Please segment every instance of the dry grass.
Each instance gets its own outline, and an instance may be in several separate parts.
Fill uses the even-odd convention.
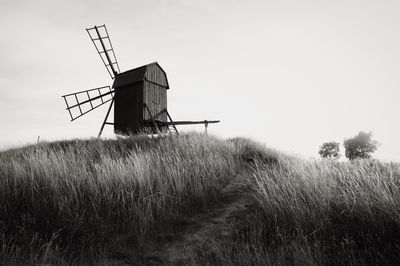
[[[241,229],[234,238],[226,239],[220,249],[225,255],[215,256],[218,264],[227,265],[231,264],[242,265],[288,264],[293,265],[398,265],[400,261],[400,163],[384,163],[374,160],[363,160],[351,163],[331,161],[306,161],[288,156],[277,154],[278,164],[265,163],[261,160],[256,160],[253,166],[253,172],[243,180],[243,187],[250,189],[248,194],[250,204],[245,211],[236,215],[240,220],[235,227]]]
[[[270,150],[246,139],[223,140],[194,133],[183,135],[151,139],[141,136],[118,140],[78,140],[65,142],[43,143],[0,153],[0,260],[8,264],[119,264],[123,262],[130,264],[207,264],[228,265],[303,264],[328,265],[398,264],[399,260],[400,234],[400,164],[372,161],[361,161],[353,163],[344,163],[329,161],[305,161]],[[184,244],[183,239],[190,239],[196,232],[200,232],[194,247],[184,247],[188,252],[178,261],[166,261],[167,256],[161,252]]]

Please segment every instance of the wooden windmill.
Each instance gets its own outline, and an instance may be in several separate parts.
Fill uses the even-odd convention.
[[[110,38],[105,25],[86,29],[111,78],[114,80],[112,86],[106,86],[63,95],[66,105],[72,121],[80,117],[106,103],[110,102],[104,121],[101,126],[98,136],[100,137],[105,125],[114,125],[114,133],[123,135],[134,134],[141,132],[156,134],[172,131],[178,132],[176,126],[177,125],[203,124],[207,127],[209,123],[218,123],[218,120],[206,121],[173,121],[167,110],[167,90],[169,90],[169,85],[166,73],[157,62],[152,63],[120,73],[119,67]],[[109,113],[114,104],[114,122],[108,122]]]

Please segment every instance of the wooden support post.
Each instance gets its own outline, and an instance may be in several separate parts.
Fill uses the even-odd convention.
[[[151,120],[155,129],[154,134],[156,134],[160,135],[160,133],[157,125],[151,113],[151,112],[148,107],[146,103],[144,103],[144,106],[148,112]]]
[[[107,121],[109,114],[114,102],[114,97],[113,97],[109,108],[107,112],[106,116],[99,132],[98,137],[99,138],[100,138],[105,125],[107,122]]]
[[[177,129],[175,124],[174,124],[172,119],[167,110],[165,108],[165,111],[169,119],[173,124],[172,125],[178,135],[179,135],[179,133]]]
[[[166,112],[166,109],[165,108],[159,112],[155,115],[154,115],[153,119],[156,119],[157,118],[165,112]]]

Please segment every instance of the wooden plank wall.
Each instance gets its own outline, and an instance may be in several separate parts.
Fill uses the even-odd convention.
[[[167,78],[165,74],[157,64],[152,64],[148,66],[146,73],[146,78],[148,81],[144,80],[144,93],[143,98],[145,102],[149,108],[153,116],[162,110],[167,108],[167,91],[166,86],[168,85]],[[157,118],[162,121],[167,121],[166,113]],[[150,119],[150,116],[146,110],[144,113],[144,120]]]
[[[119,132],[125,134],[134,133],[141,129],[142,121],[142,117],[143,95],[143,83],[141,82],[139,83],[129,84],[118,88],[115,93],[114,118],[114,130],[117,134]]]
[[[158,64],[154,63],[153,64],[149,64],[146,68],[146,72],[145,77],[149,80],[163,86],[168,86],[167,78],[164,72],[159,66]]]

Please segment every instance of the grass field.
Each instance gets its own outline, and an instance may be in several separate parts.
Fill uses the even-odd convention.
[[[49,264],[62,265],[81,264],[110,265],[350,265],[397,265],[400,261],[400,164],[371,160],[351,162],[307,161],[269,149],[250,140],[238,138],[228,140],[193,133],[151,139],[143,135],[117,140],[80,140],[46,143],[0,152],[0,261],[6,265]]]

